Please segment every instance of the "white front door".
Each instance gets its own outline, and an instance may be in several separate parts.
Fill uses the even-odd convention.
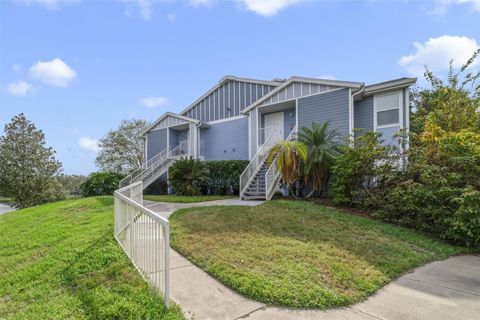
[[[272,135],[267,143],[269,148],[275,144],[276,142],[284,140],[284,112],[279,112],[275,113],[266,114],[264,117],[265,138],[266,140],[271,133]]]

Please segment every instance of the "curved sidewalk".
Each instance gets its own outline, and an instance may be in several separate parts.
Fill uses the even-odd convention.
[[[299,319],[312,320],[402,320],[406,319],[411,320],[450,320],[455,319],[480,320],[480,255],[459,256],[431,263],[417,269],[388,284],[364,302],[348,307],[325,311],[315,310],[293,310],[268,306],[244,297],[219,282],[176,252],[171,248],[170,257],[171,298],[180,305],[187,317],[199,320],[233,320],[237,319],[258,320],[295,320]],[[190,204],[150,202],[144,201],[147,207],[167,218],[176,209],[189,207],[219,205],[257,205],[262,202],[241,201],[236,199],[222,200]]]

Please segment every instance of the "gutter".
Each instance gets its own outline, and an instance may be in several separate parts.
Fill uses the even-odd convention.
[[[357,94],[364,93],[365,91],[365,83],[362,83],[360,89],[356,92],[353,94],[352,95],[352,101],[354,101],[354,99]]]

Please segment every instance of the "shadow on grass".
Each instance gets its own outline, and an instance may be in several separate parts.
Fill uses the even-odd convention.
[[[71,295],[76,297],[81,304],[82,309],[87,317],[93,319],[131,319],[135,318],[150,319],[160,319],[179,311],[175,306],[171,311],[165,308],[159,295],[154,292],[132,266],[115,241],[110,232],[101,237],[88,247],[79,253],[61,273],[63,284]]]

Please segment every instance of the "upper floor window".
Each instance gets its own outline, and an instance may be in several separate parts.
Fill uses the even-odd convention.
[[[378,127],[391,126],[400,125],[400,113],[402,102],[402,98],[401,91],[385,94],[375,96],[376,126]]]

